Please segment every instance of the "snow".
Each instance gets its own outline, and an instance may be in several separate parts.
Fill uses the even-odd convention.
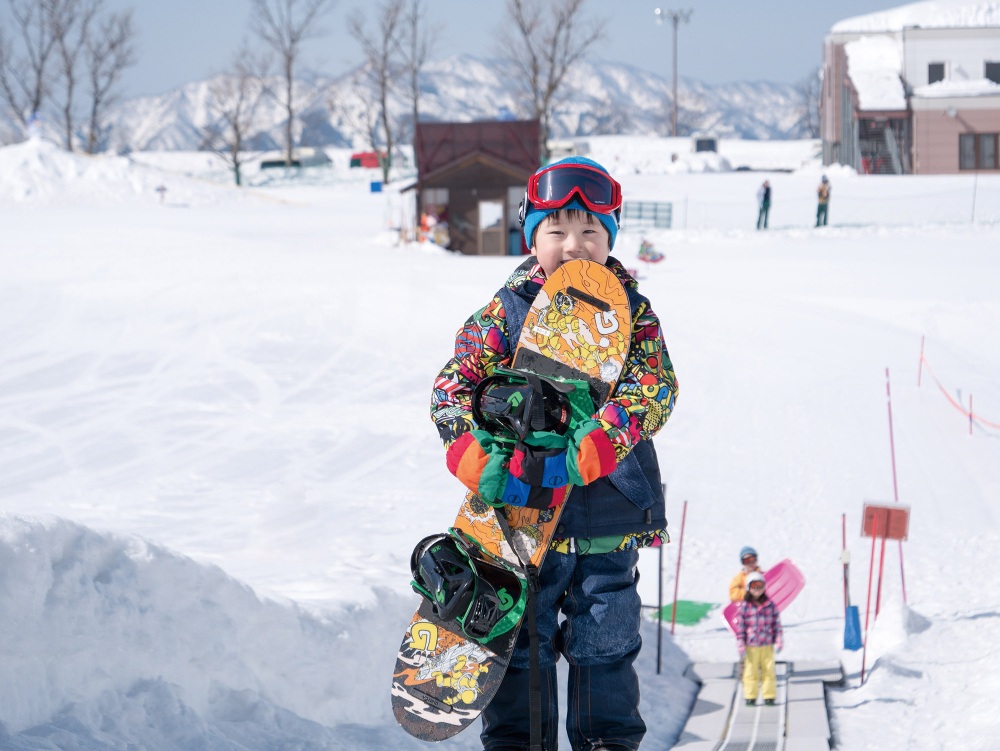
[[[844,48],[847,59],[848,73],[858,95],[859,108],[863,111],[903,111],[907,109],[907,101],[901,77],[902,65],[900,44],[897,40],[887,37],[865,37],[846,43]]]
[[[1000,85],[988,79],[958,80],[945,79],[925,86],[916,87],[913,92],[915,96],[925,98],[975,97],[982,96],[1000,96]]]
[[[887,10],[845,19],[835,24],[831,29],[831,33],[865,33],[898,32],[907,27],[936,28],[968,28],[1000,26],[1000,2],[994,0],[975,2],[968,0],[929,0],[903,5]]]
[[[412,544],[451,523],[461,493],[427,414],[431,379],[450,354],[455,330],[503,281],[515,259],[461,257],[427,245],[401,244],[390,226],[400,207],[394,181],[383,194],[370,194],[367,175],[334,166],[311,181],[284,180],[242,191],[197,176],[195,159],[75,157],[41,141],[0,148],[0,448],[0,749],[423,749],[394,725],[388,691],[395,650],[417,597],[408,588]],[[870,177],[808,161],[814,145],[793,141],[780,159],[795,172],[710,172],[705,159],[649,139],[591,137],[591,155],[620,176],[627,199],[674,201],[675,230],[620,234],[616,254],[632,267],[643,235],[667,257],[639,274],[661,320],[682,387],[676,412],[658,441],[674,543],[665,551],[665,592],[673,592],[683,502],[688,504],[679,592],[684,599],[722,602],[741,545],[754,544],[766,564],[788,557],[805,572],[807,587],[785,614],[785,660],[842,660],[847,683],[829,692],[837,748],[991,749],[1000,729],[992,698],[1000,689],[992,553],[1000,547],[998,429],[970,424],[924,372],[916,385],[920,346],[948,396],[1000,424],[1000,176]],[[646,622],[640,669],[648,751],[670,748],[692,703],[695,687],[680,676],[689,661],[733,661],[734,642],[715,613],[704,623],[664,633],[664,673],[655,674],[656,625]],[[858,535],[863,502],[894,503],[885,370],[890,370],[899,500],[913,510],[905,554],[906,604],[896,543],[887,546],[880,613],[869,634],[865,685],[860,685],[861,653],[844,652],[840,517],[847,514],[852,599],[864,612],[871,541]],[[773,186],[772,230],[755,232],[755,190],[766,177]],[[812,229],[819,175],[832,180],[831,227]],[[641,556],[643,602],[657,602],[657,552]],[[755,143],[722,141],[719,155],[752,154]],[[479,741],[471,729],[443,747],[473,750]]]

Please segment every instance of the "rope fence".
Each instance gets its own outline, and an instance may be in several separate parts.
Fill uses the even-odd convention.
[[[954,398],[935,375],[925,355],[925,337],[922,335],[920,355],[918,366],[918,373],[917,386],[921,386],[922,373],[925,368],[940,391],[951,405],[969,420],[969,430],[971,435],[974,424],[1000,430],[1000,423],[990,421],[974,413],[972,396],[970,393],[968,409]]]

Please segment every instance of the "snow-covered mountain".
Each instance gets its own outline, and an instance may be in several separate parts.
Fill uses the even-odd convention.
[[[618,134],[667,135],[669,127],[671,82],[657,74],[621,63],[598,61],[581,63],[570,75],[555,111],[553,137]],[[751,81],[711,86],[694,79],[681,79],[679,89],[681,132],[704,131],[722,137],[758,139],[800,138],[809,136],[800,123],[800,99],[793,85]],[[192,82],[160,95],[125,100],[111,113],[106,147],[115,150],[190,150],[202,147],[206,128],[217,121],[218,114],[213,105],[212,80]],[[523,114],[519,105],[519,85],[499,61],[459,55],[429,63],[421,74],[421,117],[438,121],[467,121]],[[362,70],[358,69],[335,79],[310,72],[297,81],[296,102],[298,139],[303,146],[365,146],[364,125],[371,98],[359,82]],[[277,148],[283,141],[284,110],[276,99],[264,97],[258,111],[258,123],[249,147],[259,149]],[[391,104],[397,120],[409,119],[410,104],[400,95]],[[271,82],[276,90],[280,81]]]

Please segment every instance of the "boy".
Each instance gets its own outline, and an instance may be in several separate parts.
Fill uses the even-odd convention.
[[[747,589],[744,601],[740,605],[734,622],[740,656],[745,658],[743,677],[744,697],[748,706],[755,705],[759,690],[763,695],[765,705],[774,705],[776,696],[776,681],[775,654],[782,649],[782,628],[778,611],[766,594],[764,576],[757,572],[747,575]]]
[[[677,390],[674,372],[654,313],[621,263],[609,256],[619,228],[621,187],[600,164],[582,157],[568,157],[536,172],[530,180],[520,211],[524,237],[532,256],[518,267],[488,305],[471,316],[459,332],[454,355],[435,380],[431,414],[448,450],[448,468],[475,492],[486,456],[471,432],[475,427],[470,406],[474,387],[497,367],[510,364],[526,311],[546,279],[566,261],[581,258],[601,263],[611,269],[626,288],[632,314],[630,350],[623,376],[606,403],[598,406],[583,436],[578,429],[569,451],[576,452],[576,487],[570,495],[551,548],[540,573],[536,604],[541,673],[543,747],[551,751],[558,745],[556,662],[561,653],[569,662],[567,731],[574,751],[637,749],[646,729],[638,711],[639,687],[633,664],[640,647],[640,600],[636,590],[638,549],[667,541],[665,511],[657,459],[651,440],[671,415]],[[529,748],[529,634],[526,626],[520,632],[511,665],[493,702],[484,710],[482,740],[487,751],[510,751]]]

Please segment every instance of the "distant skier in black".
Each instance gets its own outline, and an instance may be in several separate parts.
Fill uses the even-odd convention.
[[[769,181],[765,180],[757,192],[757,197],[759,210],[757,224],[757,229],[767,229],[768,225],[768,215],[771,202],[771,189]]]

